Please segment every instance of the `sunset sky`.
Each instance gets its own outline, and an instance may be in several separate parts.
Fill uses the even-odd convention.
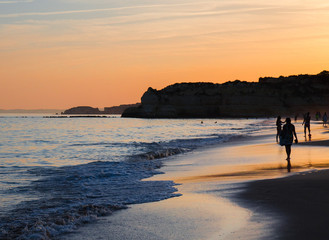
[[[233,80],[257,81],[259,77],[298,74],[316,74],[324,70],[329,70],[329,2],[325,0],[278,0],[274,1],[252,0],[219,0],[215,1],[199,0],[146,0],[0,0],[0,109],[23,108],[27,109],[48,108],[64,109],[80,105],[102,107],[139,102],[142,95],[149,86],[158,89],[177,82],[190,82],[203,81],[220,83]]]

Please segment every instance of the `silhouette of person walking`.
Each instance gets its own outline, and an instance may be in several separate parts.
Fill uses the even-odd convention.
[[[323,126],[326,127],[328,118],[327,115],[326,111],[323,116]]]
[[[286,159],[288,163],[287,167],[289,172],[291,167],[290,163],[291,147],[291,146],[293,142],[293,137],[295,137],[295,143],[298,143],[297,135],[295,129],[295,127],[292,123],[291,125],[291,120],[290,118],[286,118],[286,124],[284,125],[280,135],[280,144],[281,146],[285,146],[287,157]]]
[[[304,121],[303,121],[302,125],[304,125],[304,135],[306,138],[306,129],[308,129],[309,137],[311,136],[310,125],[310,121],[311,119],[310,114],[308,111],[307,113],[304,117]]]
[[[283,122],[281,120],[281,116],[278,116],[276,121],[277,131],[276,138],[276,142],[278,142],[278,139],[280,135],[282,128],[282,124]]]

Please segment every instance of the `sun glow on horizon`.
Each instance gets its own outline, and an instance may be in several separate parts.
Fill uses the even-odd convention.
[[[12,0],[0,1],[0,27],[1,31],[0,46],[0,82],[0,108],[57,108],[62,109],[79,105],[102,107],[139,102],[142,95],[149,87],[160,89],[177,82],[197,82],[202,81],[219,83],[235,80],[257,81],[259,77],[298,74],[316,74],[328,68],[329,56],[329,4],[323,0],[309,1],[287,0],[279,0],[274,3],[268,3],[258,0],[238,1],[219,0],[213,1],[179,0],[174,3],[167,0],[155,1],[136,1],[124,2],[97,0],[91,2],[84,0]]]

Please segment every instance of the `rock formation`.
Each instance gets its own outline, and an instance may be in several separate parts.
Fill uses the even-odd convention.
[[[64,114],[70,115],[79,114],[103,114],[122,114],[127,108],[132,107],[137,107],[141,104],[139,103],[135,103],[137,104],[129,104],[116,106],[110,107],[105,107],[103,112],[97,108],[95,108],[88,106],[80,106],[71,108],[61,113]]]
[[[79,107],[74,107],[64,111],[62,114],[99,114],[103,113],[97,108],[95,108],[88,106],[77,106]]]
[[[238,80],[221,84],[207,83],[177,83],[160,90],[149,88],[142,97],[140,106],[126,109],[121,117],[160,118],[202,118],[225,117],[271,117],[279,115],[288,115],[292,116],[306,112],[326,111],[329,112],[329,71],[324,71],[316,75],[303,75],[274,78],[270,77],[260,78],[258,82],[247,82]]]
[[[104,114],[122,114],[127,108],[132,107],[137,107],[141,104],[139,103],[135,103],[137,104],[125,104],[117,106],[109,107],[105,107],[104,110]]]

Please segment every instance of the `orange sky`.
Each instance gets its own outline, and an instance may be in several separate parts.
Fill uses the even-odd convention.
[[[97,0],[93,1],[81,0],[22,0],[0,1],[0,109],[23,108],[27,109],[48,108],[64,109],[80,105],[102,107],[139,102],[142,95],[150,86],[159,89],[177,82],[189,82],[204,81],[220,83],[231,80],[257,81],[259,77],[298,74],[315,74],[329,69],[329,2],[322,0],[277,0],[274,4],[258,0],[228,0],[206,1],[188,0],[168,1],[141,1],[133,0],[126,3],[110,0]]]

